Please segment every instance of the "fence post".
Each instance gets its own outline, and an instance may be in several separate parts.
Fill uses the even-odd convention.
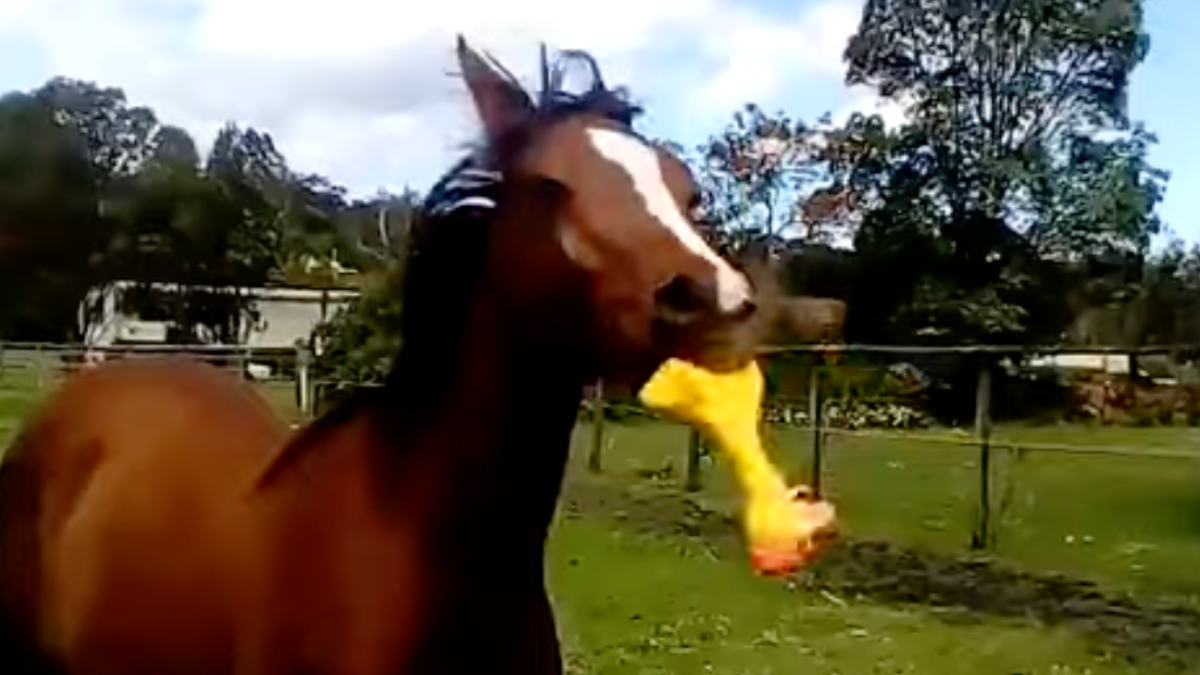
[[[314,410],[310,369],[312,359],[310,350],[302,344],[296,347],[297,398],[298,407],[301,414],[305,419],[312,419]]]
[[[35,345],[35,367],[37,387],[39,391],[45,388],[46,384],[46,367],[44,361],[44,355],[42,345],[39,343]]]
[[[704,453],[703,440],[698,430],[690,427],[689,435],[685,487],[685,491],[694,492],[702,490],[701,471],[701,460]]]
[[[990,412],[991,394],[991,365],[986,355],[980,363],[976,395],[975,435],[980,447],[979,468],[978,520],[972,536],[971,549],[986,549],[990,542],[990,526],[991,510],[990,495],[991,461],[990,444],[991,422]]]
[[[812,429],[812,455],[809,482],[815,495],[819,496],[821,490],[823,441],[822,426],[822,407],[820,380],[820,369],[815,358],[810,368],[809,381],[809,416]]]
[[[1004,475],[1003,487],[1001,491],[996,521],[997,525],[996,530],[1002,530],[1008,521],[1009,510],[1012,506],[1017,488],[1018,472],[1026,456],[1026,450],[1020,446],[1011,445],[1006,448],[1005,458],[1007,458]],[[994,532],[991,543],[995,545],[997,536]]]
[[[590,471],[597,473],[602,472],[602,456],[605,437],[606,404],[603,392],[603,381],[598,379],[594,385],[591,407],[591,417],[592,425],[591,444],[587,464]]]

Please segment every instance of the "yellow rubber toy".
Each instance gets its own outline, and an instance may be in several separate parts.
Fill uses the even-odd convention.
[[[752,567],[760,574],[776,575],[793,573],[817,557],[836,528],[835,510],[830,503],[814,499],[808,486],[790,487],[765,453],[759,432],[763,381],[763,374],[755,361],[736,371],[721,373],[705,370],[679,358],[664,363],[639,392],[639,398],[648,406],[694,427],[711,440],[729,458],[745,499],[741,521],[749,547]]]

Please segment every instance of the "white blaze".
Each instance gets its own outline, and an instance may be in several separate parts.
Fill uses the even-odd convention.
[[[630,178],[635,190],[643,198],[648,212],[685,247],[714,266],[716,271],[718,304],[721,311],[732,312],[742,307],[750,298],[750,287],[747,279],[713,251],[695,230],[680,210],[668,187],[656,152],[642,141],[625,133],[604,128],[589,128],[587,132],[590,142],[600,155],[623,170]]]

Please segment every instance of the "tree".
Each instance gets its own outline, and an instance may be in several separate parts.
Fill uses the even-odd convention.
[[[97,180],[104,182],[112,178],[134,174],[154,153],[157,140],[162,140],[156,115],[147,107],[129,105],[123,90],[113,87],[102,87],[90,82],[61,77],[55,77],[33,92],[33,97],[46,106],[53,110],[57,121],[74,129],[85,139],[89,159],[96,171]]]
[[[172,341],[187,342],[206,340],[229,343],[237,340],[242,317],[253,318],[254,309],[250,301],[233,287],[262,284],[270,267],[271,256],[257,255],[239,239],[243,216],[242,208],[225,190],[223,185],[198,171],[195,165],[153,162],[120,185],[109,215],[118,224],[106,254],[109,277],[142,282],[147,309],[165,301],[147,289],[155,282],[181,284],[188,290],[169,296],[166,307],[155,307],[170,318]],[[208,286],[218,290],[199,290]]]
[[[0,101],[0,274],[10,281],[0,292],[0,329],[7,338],[68,339],[78,304],[91,283],[121,279],[142,282],[145,303],[159,303],[148,290],[154,281],[213,287],[218,291],[188,291],[174,298],[165,309],[177,340],[234,340],[243,318],[254,318],[253,304],[234,288],[262,284],[287,273],[290,266],[337,259],[340,250],[384,268],[386,261],[365,254],[381,249],[361,245],[360,236],[348,237],[343,225],[355,218],[344,188],[323,176],[292,172],[268,133],[228,123],[220,131],[204,161],[186,130],[160,122],[152,109],[130,103],[121,89],[57,76],[27,95],[13,95]],[[410,206],[389,197],[387,222],[404,223],[412,213]],[[384,227],[385,236],[404,230]]]
[[[399,352],[401,338],[402,288],[410,229],[420,212],[421,200],[415,191],[406,188],[400,195],[381,193],[375,199],[354,204],[341,215],[339,232],[342,242],[355,242],[370,260],[367,273],[360,285],[362,296],[319,327],[315,337],[322,350],[316,366],[319,376],[343,382],[380,382],[390,369],[392,357]]]
[[[227,343],[237,341],[240,327],[257,319],[253,302],[239,288],[264,284],[279,265],[284,207],[269,200],[268,191],[283,198],[288,192],[286,165],[267,136],[251,130],[245,133],[231,125],[222,130],[202,170],[194,143],[184,130],[162,125],[155,133],[154,151],[133,174],[116,178],[110,182],[107,214],[117,225],[106,252],[107,277],[141,282],[140,294],[149,309],[165,302],[167,306],[154,309],[169,316],[171,339],[179,342],[214,341]],[[183,284],[183,292],[161,297],[148,289],[155,282]]]
[[[1150,148],[1158,139],[1139,123],[1129,132],[1112,139],[1074,138],[1068,156],[1050,167],[1036,178],[1032,200],[1038,215],[1029,229],[1030,240],[1045,255],[1060,259],[1127,253],[1142,257],[1149,251],[1152,237],[1160,233],[1162,225],[1155,210],[1164,195],[1169,173],[1151,166],[1147,157]]]
[[[348,262],[362,270],[372,269],[395,261],[406,249],[411,228],[420,208],[422,198],[419,192],[407,187],[398,194],[382,191],[373,199],[357,201],[349,205],[337,217],[338,240]]]
[[[206,162],[205,171],[211,177],[230,183],[243,183],[259,191],[266,200],[273,203],[281,203],[284,199],[284,194],[292,177],[285,158],[277,149],[270,134],[251,128],[243,129],[232,123],[227,123],[218,132]]]
[[[1021,185],[1028,162],[1062,149],[1064,142],[1084,131],[1127,126],[1127,91],[1131,73],[1148,51],[1148,39],[1143,30],[1139,0],[988,0],[976,3],[957,0],[868,0],[859,28],[846,49],[847,83],[872,85],[884,96],[906,104],[912,124],[925,131],[926,141],[935,161],[931,167],[942,184],[943,198],[957,220],[972,208],[997,217],[1013,189]]]
[[[206,174],[220,182],[234,200],[244,205],[247,216],[242,231],[247,243],[262,251],[271,250],[274,255],[274,268],[282,271],[298,260],[308,257],[328,257],[338,243],[335,222],[336,216],[347,208],[345,189],[318,175],[293,173],[269,134],[251,128],[243,129],[228,123],[218,134],[206,164]]]
[[[1145,55],[1148,43],[1141,27],[1141,3],[1122,0],[868,0],[859,27],[845,51],[848,85],[866,84],[905,106],[909,120],[894,134],[859,134],[876,141],[865,155],[869,169],[856,178],[873,191],[855,243],[865,260],[889,266],[897,281],[882,293],[891,297],[871,308],[877,316],[886,316],[891,328],[877,322],[874,330],[898,336],[915,333],[959,339],[1026,340],[1055,335],[1061,328],[1047,299],[1043,262],[1034,241],[1047,211],[1035,199],[1055,167],[1065,167],[1071,150],[1083,139],[1127,127],[1126,97],[1130,73]],[[1152,217],[1107,219],[1108,236],[1143,242],[1157,227]],[[1073,217],[1050,229],[1059,234],[1081,225]]]
[[[724,230],[727,242],[739,249],[756,242],[777,248],[787,238],[797,236],[791,229],[798,221],[798,205],[821,175],[815,147],[812,142],[814,135],[808,126],[782,113],[768,114],[754,104],[747,104],[743,110],[735,113],[732,120],[721,133],[713,136],[698,148],[698,176],[702,189],[704,218]]]
[[[403,267],[398,264],[389,264],[374,283],[364,288],[361,296],[317,328],[315,338],[321,350],[316,365],[317,376],[340,382],[371,383],[382,382],[391,368],[391,359],[400,351],[402,327],[401,287],[403,282]]]
[[[56,122],[53,111],[31,96],[12,93],[0,99],[0,334],[10,339],[64,340],[71,336],[76,306],[93,278],[93,264],[107,237],[97,218],[94,172],[89,163],[84,140],[72,129]]]
[[[1147,342],[1153,341],[1162,344],[1200,344],[1200,246],[1186,247],[1182,241],[1175,239],[1159,253],[1149,256],[1145,284],[1148,303]]]
[[[194,140],[187,131],[177,126],[163,125],[158,128],[153,137],[153,149],[148,159],[150,163],[175,165],[183,167],[199,168],[200,162],[200,155]]]

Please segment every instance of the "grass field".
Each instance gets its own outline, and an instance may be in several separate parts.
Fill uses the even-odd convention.
[[[1027,451],[1019,461],[1007,449],[993,448],[993,528],[996,554],[1025,567],[1089,578],[1115,588],[1154,595],[1200,596],[1200,459],[1171,459],[1105,455],[1081,455]],[[979,479],[977,447],[926,442],[922,439],[957,435],[951,430],[908,433],[906,438],[881,440],[833,435],[826,442],[822,489],[837,503],[850,533],[941,551],[962,551],[969,543],[977,512]],[[608,425],[611,447],[605,454],[606,473],[623,482],[640,476],[671,473],[671,483],[682,484],[687,431],[672,425],[650,423],[634,425]],[[1181,450],[1200,447],[1200,430],[1186,427],[1130,428],[1073,427],[1003,428],[996,431],[997,440]],[[773,429],[773,454],[798,480],[806,477],[811,451],[811,434],[801,430]],[[732,510],[736,498],[730,474],[719,466],[705,472],[705,489],[698,498],[720,510]]]
[[[844,517],[847,544],[816,571],[791,583],[752,577],[743,550],[727,520],[737,501],[724,467],[706,467],[704,490],[690,495],[680,491],[687,432],[670,424],[609,425],[603,475],[591,475],[583,465],[589,429],[580,424],[560,512],[554,527],[549,574],[571,670],[578,673],[865,673],[1094,674],[1187,672],[1192,638],[1200,650],[1200,614],[1188,613],[1200,590],[1200,468],[1185,460],[1029,454],[1017,463],[998,451],[998,492],[1012,485],[993,554],[1004,564],[959,560],[969,539],[978,478],[976,450],[923,443],[920,435],[885,442],[835,437],[829,442],[824,485]],[[1013,428],[998,429],[997,435],[1025,442],[1066,442],[1180,449],[1195,447],[1200,435],[1191,429]],[[1132,591],[1140,605],[1110,604],[1064,617],[1041,606],[1002,607],[998,599],[1016,597],[1031,586],[1013,576],[979,570],[994,568],[1043,573],[1055,571],[1098,582],[1096,589],[1052,604],[1073,607]],[[0,442],[38,396],[31,380],[0,375]],[[808,436],[799,431],[775,430],[774,455],[798,477],[807,463]],[[974,599],[937,598],[938,588],[965,587],[976,584]],[[266,391],[287,415],[295,415],[287,386]],[[869,542],[892,542],[891,552],[873,558],[860,556]],[[1041,597],[1066,582],[1036,581]],[[1172,606],[1151,611],[1168,598]]]

